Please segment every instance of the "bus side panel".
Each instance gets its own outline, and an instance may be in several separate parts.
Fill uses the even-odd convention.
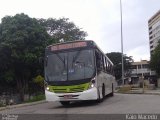
[[[97,76],[97,87],[100,93],[100,97],[102,98],[102,87],[104,84],[105,90],[105,95],[107,95],[111,93],[112,91],[112,86],[113,76],[109,74],[108,74],[105,72],[101,71]]]
[[[98,73],[97,76],[97,85],[98,93],[100,97],[101,99],[102,97],[102,89],[103,77],[102,73]]]

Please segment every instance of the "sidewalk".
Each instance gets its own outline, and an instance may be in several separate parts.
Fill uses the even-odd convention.
[[[160,89],[152,90],[144,89],[144,93],[143,93],[143,89],[141,88],[136,88],[138,89],[133,89],[128,92],[134,94],[149,94],[156,95],[160,95]]]
[[[156,95],[160,95],[160,89],[151,90],[147,89],[144,89],[144,93],[143,93],[143,89],[141,88],[132,88],[132,89],[126,92],[119,92],[117,93],[129,94],[145,94]]]
[[[0,111],[7,109],[11,109],[20,107],[29,106],[40,104],[48,102],[44,100],[41,101],[39,101],[28,103],[19,104],[13,105],[8,105],[5,107],[0,107]]]

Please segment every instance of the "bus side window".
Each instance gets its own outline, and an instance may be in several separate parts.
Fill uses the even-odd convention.
[[[104,65],[104,59],[103,54],[100,54],[100,67],[101,71],[104,71],[105,70]]]
[[[96,51],[95,56],[96,54],[96,61],[97,71],[100,72],[101,70],[101,57],[99,53],[99,52]]]
[[[106,57],[104,57],[104,71],[107,72],[107,68],[106,70],[107,67],[107,64]]]
[[[111,73],[111,65],[109,61],[108,62],[107,71],[110,75]]]
[[[109,64],[109,74],[111,74],[111,64]]]
[[[109,64],[107,59],[106,64],[106,72],[108,73],[109,72],[108,68]]]
[[[112,70],[114,77],[115,75],[115,71],[114,73],[115,69],[115,66],[113,64],[113,72]]]
[[[105,73],[105,58],[102,54],[102,68]]]

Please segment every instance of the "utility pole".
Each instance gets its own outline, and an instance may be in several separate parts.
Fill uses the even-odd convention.
[[[144,90],[144,76],[142,62],[141,64],[142,76],[141,75],[142,79],[142,93],[146,92]]]
[[[124,62],[123,58],[124,60],[123,55],[123,29],[122,16],[122,4],[121,0],[120,1],[120,8],[121,22],[121,49],[122,57],[121,55],[122,59],[121,57],[122,61],[121,59],[122,65],[122,85],[124,85]]]
[[[142,90],[143,94],[145,92],[144,89],[144,76],[142,72],[142,76],[143,86],[143,92]]]

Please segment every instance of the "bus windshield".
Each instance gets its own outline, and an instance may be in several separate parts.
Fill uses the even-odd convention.
[[[48,54],[50,55],[46,56],[45,71],[45,75],[47,79],[47,81],[62,81],[73,80],[77,80],[91,78],[93,75],[95,70],[94,63],[94,54],[93,50],[76,50],[78,51],[63,52]]]

